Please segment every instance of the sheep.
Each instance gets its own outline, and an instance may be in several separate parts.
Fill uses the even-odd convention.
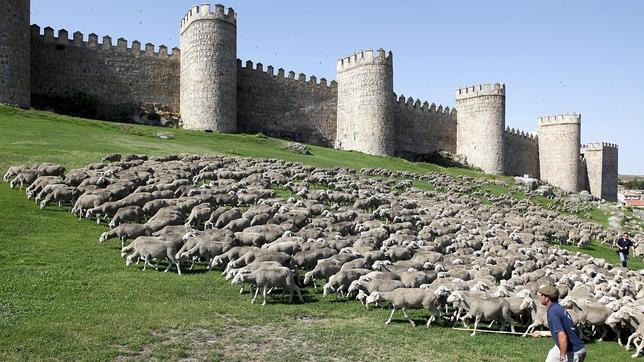
[[[502,330],[506,323],[510,323],[511,330],[514,334],[514,321],[511,316],[509,303],[507,301],[500,299],[486,299],[472,295],[468,295],[460,291],[456,291],[451,294],[446,301],[451,302],[459,301],[464,305],[467,310],[467,314],[460,318],[463,323],[467,318],[475,317],[474,328],[471,336],[475,336],[479,321],[483,318],[490,320],[502,319],[501,330]]]
[[[39,171],[30,169],[24,169],[15,176],[10,182],[10,188],[15,188],[15,186],[19,185],[19,190],[21,190],[25,184],[28,186],[36,180],[41,174]]]
[[[317,265],[309,272],[305,273],[303,281],[304,285],[308,284],[312,282],[315,290],[317,290],[317,286],[314,281],[317,279],[328,279],[332,275],[338,272],[342,266],[342,262],[338,260],[328,258],[319,260],[318,259]]]
[[[191,212],[185,224],[191,227],[196,227],[200,226],[203,222],[207,221],[213,211],[211,205],[208,203],[203,203],[194,207]]]
[[[143,239],[137,238],[132,244],[132,254],[129,255],[126,260],[126,266],[130,266],[133,262],[135,258],[143,258],[145,263],[142,271],[145,271],[146,267],[149,263],[151,259],[165,257],[168,261],[168,265],[164,273],[171,269],[173,264],[176,265],[178,275],[181,275],[180,265],[178,261],[175,257],[176,251],[176,244],[163,240],[157,238],[143,237]]]
[[[40,205],[40,209],[44,209],[48,204],[52,200],[57,202],[57,206],[60,207],[65,203],[74,204],[80,195],[80,191],[74,187],[63,186],[63,187],[56,188],[41,201]]]
[[[293,267],[304,269],[311,269],[315,267],[319,259],[328,258],[338,253],[334,249],[328,248],[324,248],[320,249],[316,249],[301,251],[297,253],[293,256]]]
[[[390,302],[392,309],[389,319],[385,323],[385,325],[390,324],[394,314],[397,309],[401,309],[404,315],[413,327],[416,326],[415,322],[407,315],[407,309],[413,308],[418,309],[423,308],[430,309],[430,302],[432,293],[426,289],[416,288],[399,288],[389,292],[383,292],[375,291],[368,296],[366,300],[366,305],[383,300]]]
[[[214,223],[214,228],[222,228],[229,223],[234,220],[242,217],[240,210],[237,208],[233,208],[228,210],[221,213]],[[214,211],[216,213],[222,209],[220,208]],[[212,226],[212,216],[209,221]]]
[[[52,193],[54,189],[68,186],[67,184],[63,183],[54,183],[47,185],[44,187],[35,195],[34,200],[36,204],[39,204],[41,200],[43,200],[48,194]],[[79,197],[82,193],[81,189],[79,190]]]
[[[106,202],[96,207],[87,210],[85,214],[85,218],[88,219],[93,218],[91,217],[96,216],[96,223],[99,224],[102,216],[106,221],[109,216],[113,215],[121,208],[125,206],[121,201],[115,201],[113,202]]]
[[[300,302],[304,304],[304,300],[296,283],[295,273],[290,269],[286,267],[265,267],[249,273],[243,272],[236,275],[232,283],[236,285],[246,281],[255,285],[257,289],[251,303],[255,302],[260,287],[263,288],[263,301],[262,306],[266,305],[266,296],[269,288],[281,287],[290,292],[289,303],[292,303],[293,296],[294,292],[297,292]]]
[[[26,165],[13,165],[15,166],[10,166],[6,172],[3,177],[4,182],[9,182],[10,179],[18,174],[24,170],[29,169],[30,167]]]
[[[37,169],[42,175],[55,176],[63,176],[65,171],[66,170],[64,166],[58,164],[46,163],[41,163],[37,168]]]
[[[121,248],[123,248],[125,240],[130,239],[134,239],[140,236],[152,236],[152,230],[144,224],[120,224],[120,225],[106,232],[104,232],[100,235],[99,240],[100,243],[115,237],[119,238],[121,241]]]
[[[370,271],[367,269],[353,269],[351,270],[342,270],[333,275],[329,277],[328,281],[323,287],[323,296],[326,297],[331,292],[338,292],[342,295],[344,291],[348,290],[351,283],[356,280],[361,276],[366,274]]]
[[[531,296],[526,296],[523,300],[522,304],[520,305],[520,309],[530,311],[532,323],[528,327],[522,336],[523,337],[527,336],[530,333],[537,327],[540,326],[548,327],[547,318],[547,309],[539,303],[538,305]]]
[[[129,206],[125,207],[122,207],[118,209],[111,220],[108,224],[109,228],[113,228],[123,223],[127,223],[132,221],[137,222],[141,222],[143,218],[144,214],[142,208],[138,206]]]
[[[402,282],[398,280],[386,279],[376,279],[369,281],[362,281],[359,279],[352,282],[349,287],[347,291],[347,295],[352,295],[356,291],[364,291],[369,294],[375,291],[382,292],[387,292],[392,291],[398,288],[405,288],[405,286]]]

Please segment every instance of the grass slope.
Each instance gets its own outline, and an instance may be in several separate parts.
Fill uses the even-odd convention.
[[[265,306],[251,305],[247,294],[241,295],[216,272],[207,273],[201,268],[183,276],[152,271],[140,272],[137,267],[126,268],[119,255],[117,242],[97,244],[98,235],[107,228],[86,220],[80,221],[64,210],[53,208],[41,210],[21,192],[9,189],[7,184],[0,185],[0,360],[81,359],[85,360],[124,359],[175,359],[184,358],[240,360],[298,360],[302,359],[488,361],[500,359],[514,361],[542,361],[552,344],[551,340],[482,334],[472,339],[466,333],[443,327],[426,328],[422,325],[428,316],[425,311],[412,311],[410,315],[422,326],[414,329],[398,314],[393,325],[384,327],[389,311],[381,308],[368,311],[358,303],[334,297],[324,299],[310,288],[304,290],[306,303],[289,305],[279,301]],[[361,154],[311,147],[315,156],[298,156],[281,150],[282,141],[249,135],[211,135],[176,129],[176,139],[160,140],[151,135],[159,129],[78,119],[0,106],[0,171],[12,164],[50,161],[63,163],[69,168],[83,166],[111,152],[161,154],[179,152],[239,154],[244,156],[277,157],[322,166],[381,167],[422,172],[442,169],[433,165],[411,163],[392,158],[369,157]],[[630,355],[614,343],[591,343],[589,349],[592,360],[613,361],[626,360]],[[477,174],[471,170],[449,169],[452,174]]]

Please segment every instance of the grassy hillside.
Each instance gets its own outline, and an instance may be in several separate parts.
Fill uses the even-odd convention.
[[[64,210],[53,208],[41,210],[21,192],[0,183],[0,360],[65,359],[156,359],[202,358],[240,360],[300,360],[304,359],[485,361],[489,360],[542,361],[552,344],[552,340],[481,334],[473,338],[447,327],[413,328],[398,314],[391,326],[383,326],[390,312],[381,308],[367,310],[358,303],[335,297],[325,298],[310,288],[304,290],[306,303],[289,305],[281,302],[265,305],[251,305],[247,294],[242,295],[216,272],[205,273],[201,268],[181,276],[149,270],[143,273],[136,267],[126,268],[119,255],[117,242],[97,244],[98,235],[106,228],[85,220],[80,221]],[[111,152],[158,154],[177,153],[222,153],[246,156],[271,157],[303,162],[317,166],[382,167],[420,172],[437,170],[457,174],[480,175],[470,170],[441,168],[433,165],[412,163],[393,158],[370,157],[362,154],[312,147],[313,156],[299,156],[282,150],[283,141],[251,135],[218,135],[170,129],[177,137],[164,141],[153,136],[161,129],[70,118],[37,111],[26,111],[0,106],[0,170],[17,163],[59,162],[70,168],[84,166]],[[630,354],[612,342],[590,344],[589,356],[592,360],[613,361],[626,360]],[[411,315],[421,326],[429,315],[423,311],[412,311]]]

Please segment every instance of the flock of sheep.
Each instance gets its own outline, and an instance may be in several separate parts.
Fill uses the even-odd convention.
[[[592,239],[611,241],[616,236],[598,225],[555,212],[507,195],[495,196],[485,190],[485,184],[502,181],[434,173],[423,175],[379,169],[352,170],[340,167],[325,169],[279,160],[213,156],[177,155],[150,158],[140,155],[121,156],[115,153],[97,163],[67,172],[61,165],[12,166],[3,177],[13,187],[26,188],[27,195],[43,208],[55,202],[59,208],[68,205],[76,216],[106,222],[111,229],[100,236],[100,242],[119,238],[127,265],[143,260],[143,270],[167,258],[167,270],[201,266],[220,269],[232,285],[250,286],[254,302],[261,290],[264,305],[269,295],[279,290],[303,300],[299,287],[311,284],[325,296],[334,293],[370,305],[387,304],[393,308],[387,324],[398,309],[415,326],[407,314],[408,309],[424,309],[429,312],[428,327],[434,322],[454,324],[474,320],[472,336],[476,334],[480,320],[515,330],[515,324],[528,325],[525,335],[538,327],[546,327],[545,309],[535,298],[538,287],[547,283],[560,289],[561,304],[567,308],[586,338],[615,338],[621,346],[627,336],[626,348],[635,343],[637,357],[644,347],[644,273],[609,264],[605,260],[553,247],[549,243],[587,244]],[[414,187],[414,181],[429,182],[435,189],[430,191]],[[280,189],[293,196],[286,200],[276,195]]]

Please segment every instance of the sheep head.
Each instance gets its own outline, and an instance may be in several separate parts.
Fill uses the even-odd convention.
[[[381,296],[379,292],[377,291],[375,291],[366,297],[365,304],[367,307],[371,304],[378,302],[381,298]]]

